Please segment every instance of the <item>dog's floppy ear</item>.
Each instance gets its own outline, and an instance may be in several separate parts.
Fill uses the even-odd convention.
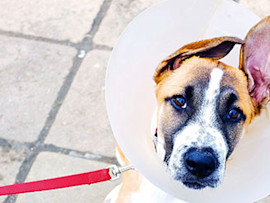
[[[167,70],[171,71],[179,67],[184,60],[193,56],[205,57],[206,58],[220,59],[226,56],[231,50],[235,44],[243,44],[243,40],[240,39],[235,37],[218,37],[220,38],[215,38],[196,42],[186,45],[181,48],[167,58],[161,62],[156,70],[156,72],[154,78],[155,82],[158,83],[162,80],[162,76]]]
[[[240,60],[240,64],[239,68],[245,72],[248,78],[248,88],[250,96],[253,98],[259,108],[264,106],[268,103],[270,96],[269,92],[270,88],[270,15],[261,21],[250,30],[245,39],[245,44],[241,46]]]

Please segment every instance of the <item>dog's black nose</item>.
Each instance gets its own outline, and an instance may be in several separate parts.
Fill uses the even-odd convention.
[[[206,149],[200,149],[202,150],[194,149],[190,149],[185,155],[184,159],[185,165],[188,171],[192,174],[199,178],[204,178],[210,175],[214,172],[217,167],[217,161],[213,153]]]

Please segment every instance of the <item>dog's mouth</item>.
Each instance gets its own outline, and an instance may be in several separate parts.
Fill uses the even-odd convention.
[[[199,190],[203,189],[207,187],[212,188],[216,188],[221,182],[219,178],[217,177],[209,177],[201,179],[200,178],[192,177],[191,178],[190,174],[186,174],[184,175],[172,176],[172,178],[176,181],[180,182],[186,187],[190,189]]]
[[[192,176],[189,174],[185,174],[185,175],[174,177],[172,178],[175,180],[180,182],[186,187],[190,189],[198,190],[203,189],[207,187],[212,188],[216,188],[221,182],[220,178],[216,176],[212,176],[204,178],[199,178]]]
[[[191,189],[193,189],[198,190],[203,189],[207,187],[213,188],[217,187],[217,186],[219,182],[217,179],[205,180],[191,180],[193,179],[189,180],[190,179],[181,181],[185,186]]]
[[[206,186],[200,183],[196,182],[195,182],[186,181],[182,183],[187,187],[191,189],[196,189],[197,190],[205,188]]]

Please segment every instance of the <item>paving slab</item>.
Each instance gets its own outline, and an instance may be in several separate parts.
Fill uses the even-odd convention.
[[[270,15],[270,0],[262,0],[258,1],[254,0],[240,0],[239,3],[257,15],[262,18],[267,16]]]
[[[38,156],[34,164],[31,169],[26,181],[30,181],[61,176],[74,174],[79,173],[87,172],[100,169],[107,167],[109,164],[81,159],[59,154],[47,152],[41,152]],[[17,203],[37,203],[35,202],[44,203],[49,203],[53,202],[62,203],[70,202],[83,203],[87,202],[98,203],[102,203],[106,196],[114,187],[120,183],[119,180],[114,182],[109,181],[101,183],[90,185],[69,188],[57,190],[40,192],[28,194],[23,194],[18,196]]]
[[[30,142],[36,140],[41,130],[44,125],[49,112],[60,88],[72,65],[72,59],[76,54],[76,50],[72,48],[63,46],[9,37],[0,36],[0,74],[0,85],[1,89],[0,94],[0,137],[8,139]]]
[[[115,144],[107,116],[105,103],[104,88],[106,67],[110,52],[95,50],[88,53],[81,66],[75,78],[67,96],[57,116],[54,124],[45,142],[47,144],[53,144],[57,146],[76,150],[85,151],[108,156],[114,156],[114,150]]]
[[[44,37],[59,40],[69,40],[73,42],[77,42],[83,39],[84,36],[90,29],[94,19],[98,12],[102,4],[103,0],[82,0],[78,1],[74,0],[57,0],[59,1],[51,0],[42,1],[30,0],[23,0],[19,1],[13,0],[0,1],[0,29],[2,30],[16,32],[40,37]]]
[[[131,0],[119,0],[115,1],[112,1],[111,7],[109,9],[107,14],[103,20],[100,26],[98,31],[93,40],[95,43],[99,44],[103,44],[111,47],[115,44],[121,33],[131,20],[141,12],[145,9],[154,4],[161,2],[161,0],[135,0],[137,1]]]
[[[4,147],[1,147],[0,150],[0,186],[12,184],[15,182],[15,179],[21,165],[25,157],[25,153],[21,151],[15,151],[15,150]],[[0,198],[0,202],[3,202],[6,197],[7,196],[1,196]]]

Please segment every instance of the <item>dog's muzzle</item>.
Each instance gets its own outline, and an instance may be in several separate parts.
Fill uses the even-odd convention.
[[[164,154],[166,153],[164,142],[158,138],[157,130],[154,137],[154,143],[156,151],[159,157],[166,163],[168,167],[168,171],[173,179],[182,183],[189,188],[194,189],[202,189],[206,187],[211,187],[213,188],[218,186],[222,179],[225,171],[225,165],[227,152],[227,148],[223,138],[222,138],[220,134],[214,134],[215,137],[220,137],[220,139],[211,139],[210,135],[204,136],[201,133],[200,136],[188,136],[189,133],[184,133],[175,136],[177,137],[174,143],[174,146],[171,153]]]
[[[179,160],[180,164],[175,164],[174,160],[171,161],[169,168],[172,176],[175,180],[180,181],[189,188],[194,189],[202,189],[206,187],[216,187],[220,180],[218,175],[220,170],[220,164],[218,160],[218,157],[212,148],[209,147],[205,148],[198,148],[192,147],[187,149],[185,153],[183,154],[182,159]]]
[[[183,183],[186,186],[193,189],[201,189],[207,187],[215,188],[219,185],[224,176],[226,160],[226,156],[228,151],[225,140],[222,135],[218,130],[212,129],[206,129],[205,133],[201,133],[200,127],[195,125],[186,127],[183,131],[175,135],[174,145],[172,150],[168,157],[168,170],[172,178]],[[189,136],[191,134],[194,136]]]

